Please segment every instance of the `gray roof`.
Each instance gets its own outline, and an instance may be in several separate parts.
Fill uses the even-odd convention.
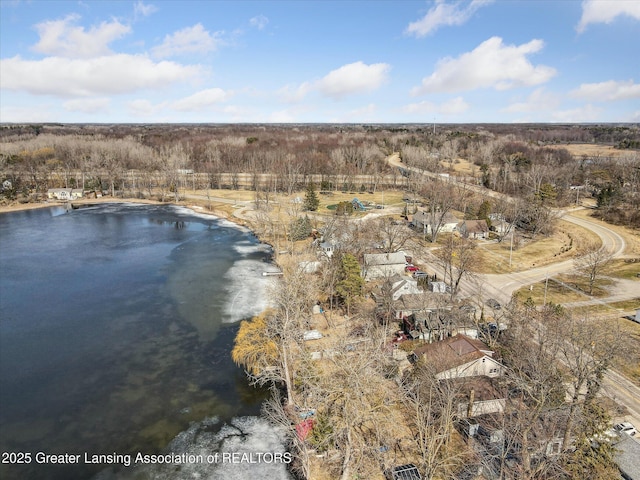
[[[364,261],[366,265],[395,265],[400,264],[404,265],[406,261],[404,252],[397,252],[393,253],[373,254],[364,254]]]
[[[623,433],[620,436],[621,440],[614,444],[616,450],[614,456],[614,460],[618,466],[619,469],[625,479],[634,480],[640,480],[640,462],[637,460],[640,459],[640,443],[630,436]]]

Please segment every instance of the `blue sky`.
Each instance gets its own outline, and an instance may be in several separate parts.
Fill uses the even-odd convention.
[[[162,122],[206,123],[249,122],[465,123],[486,122],[640,122],[640,0],[568,0],[308,1],[174,1],[162,0],[104,1],[0,0],[0,122],[124,122],[139,123]]]

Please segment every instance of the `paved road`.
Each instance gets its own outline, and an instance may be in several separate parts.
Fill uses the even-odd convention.
[[[494,298],[504,305],[509,302],[514,291],[518,289],[544,280],[555,275],[573,270],[574,265],[572,259],[545,266],[506,274],[481,274],[463,282],[460,289],[460,296],[471,298],[477,303],[483,303],[490,298]],[[628,420],[640,428],[640,388],[618,373],[610,370],[603,377],[603,393],[626,407],[629,413],[622,417],[616,418],[616,421]],[[571,215],[568,211],[561,212],[563,219],[596,233],[600,238],[604,247],[616,257],[624,256],[626,243],[622,236],[598,222]],[[464,184],[450,177],[445,179],[437,174],[406,166],[401,161],[396,153],[387,158],[388,164],[419,174],[449,182],[494,198],[509,198],[504,195],[481,186]],[[616,293],[610,297],[603,299],[587,299],[582,302],[575,302],[566,305],[591,305],[599,303],[632,299],[640,296],[640,286],[636,280],[617,280]],[[429,254],[430,273],[437,273],[442,279],[443,271],[437,265],[434,255]]]

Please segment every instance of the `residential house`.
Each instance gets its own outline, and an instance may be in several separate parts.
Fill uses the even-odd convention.
[[[436,365],[438,371],[436,378],[441,380],[446,379],[481,376],[494,377],[501,376],[504,370],[504,366],[493,358],[494,352],[481,341],[459,334],[441,341],[429,344],[416,348],[413,353],[414,361],[426,356],[430,364]]]
[[[504,412],[506,404],[505,394],[499,390],[495,384],[495,380],[485,376],[480,376],[476,377],[461,379],[465,383],[460,385],[458,398],[457,413],[457,418],[470,418],[490,414]],[[457,378],[452,382],[461,382]]]
[[[420,294],[424,291],[419,287],[416,279],[402,275],[395,275],[389,279],[383,287],[384,290],[390,294],[393,301],[398,300],[402,295],[411,294]]]
[[[362,275],[365,280],[373,280],[379,278],[383,278],[392,276],[396,274],[403,274],[406,263],[406,260],[404,252],[396,252],[394,253],[370,254],[364,254],[364,265]]]
[[[430,213],[424,211],[420,211],[413,216],[413,223],[418,231],[421,231],[427,234],[431,234],[431,224],[441,224],[439,231],[441,233],[450,233],[456,230],[459,220],[459,219],[449,212],[447,212],[443,215],[439,212],[435,213],[435,217]]]
[[[632,437],[626,434],[619,434],[618,439],[613,444],[615,448],[614,460],[618,467],[622,476],[626,480],[640,480],[640,462],[637,460],[640,459],[640,443]]]
[[[403,320],[403,318],[408,317],[413,314],[438,309],[444,302],[444,295],[428,292],[424,292],[417,294],[404,294],[397,300],[393,302],[393,317],[398,320]]]
[[[441,341],[445,339],[459,334],[463,334],[472,339],[478,338],[478,331],[477,326],[468,312],[457,307],[447,306],[434,307],[416,312],[402,319],[402,326],[403,330],[408,337],[415,339],[420,339],[427,342]]]
[[[488,238],[489,234],[489,228],[486,220],[464,220],[457,224],[457,228],[461,236],[465,238],[480,239],[484,239]]]
[[[336,248],[336,244],[331,242],[325,241],[319,244],[319,250],[320,254],[325,256],[330,259],[333,255]]]
[[[47,194],[49,199],[66,200],[71,200],[81,198],[83,197],[83,189],[61,188],[53,188],[48,190]]]

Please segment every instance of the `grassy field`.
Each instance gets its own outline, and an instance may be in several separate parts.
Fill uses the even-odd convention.
[[[629,152],[625,150],[616,149],[612,146],[589,144],[558,144],[549,147],[554,148],[563,148],[569,151],[573,156],[580,157],[584,155],[590,156],[613,157],[620,157],[629,154]]]
[[[495,242],[480,243],[477,251],[479,263],[478,268],[479,273],[507,273],[513,271],[519,271],[569,259],[575,256],[580,247],[590,241],[598,241],[599,237],[595,234],[574,224],[560,220],[555,233],[549,237],[540,237],[534,241],[529,242],[518,248],[514,248],[511,258],[511,267],[509,267],[510,250],[511,246],[508,238],[499,243]]]

